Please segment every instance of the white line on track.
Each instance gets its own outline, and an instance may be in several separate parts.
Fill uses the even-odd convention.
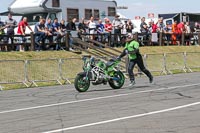
[[[123,120],[125,120],[129,119],[142,117],[156,114],[168,112],[177,110],[181,109],[186,108],[197,105],[200,105],[200,102],[197,102],[193,103],[184,105],[171,108],[160,110],[146,113],[135,115],[123,117],[118,118],[114,119],[107,120],[103,121],[99,121],[99,122],[92,123],[81,125],[71,127],[60,129],[50,131],[44,132],[42,133],[53,133],[65,131],[77,129],[91,126],[99,125],[108,123],[115,122]]]
[[[108,96],[100,97],[93,98],[80,100],[65,102],[52,104],[48,104],[39,106],[30,107],[17,109],[4,111],[1,111],[0,114],[12,113],[15,112],[24,111],[36,109],[51,107],[63,105],[78,103],[97,100],[104,99],[106,99],[125,96],[136,94],[146,93],[150,92],[154,92],[164,90],[170,90],[178,88],[183,88],[187,87],[196,86],[200,85],[200,83],[197,84],[193,84],[178,86],[171,87],[167,88],[163,88],[148,90],[141,91],[130,93],[123,94],[113,95]]]

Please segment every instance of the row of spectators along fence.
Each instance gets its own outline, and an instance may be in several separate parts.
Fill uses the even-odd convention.
[[[81,58],[70,58],[66,59],[57,59],[35,60],[0,60],[0,85],[2,86],[5,84],[14,84],[18,83],[23,84],[27,87],[33,86],[38,86],[38,82],[49,82],[51,81],[56,82],[61,85],[67,83],[71,84],[77,73],[82,71],[83,62]],[[200,53],[188,53],[178,53],[156,54],[146,54],[143,56],[144,60],[144,63],[149,70],[154,73],[165,74],[172,74],[176,72],[191,72],[196,69],[200,70],[200,64],[199,60],[200,56]],[[135,68],[135,73],[140,73],[140,71]],[[129,63],[125,63],[120,65],[125,65]],[[126,73],[126,70],[123,71]]]
[[[158,37],[155,41],[155,35],[152,43],[152,34],[148,34],[134,33],[135,34],[135,38],[141,45],[142,46],[157,45],[161,46],[173,44],[171,43],[175,41],[180,42],[176,44],[184,45],[188,44],[191,45],[200,45],[200,33],[192,33],[188,36],[190,36],[190,38],[187,38],[188,34],[182,33],[181,37],[180,38],[176,40],[172,40],[170,36],[173,34],[168,34],[161,32],[160,33],[156,33],[156,37],[157,35]],[[116,46],[124,46],[126,37],[127,36],[122,34],[118,35],[114,34],[109,33],[111,34],[93,34],[94,38],[95,39],[100,42],[101,42],[107,46],[115,47]],[[29,41],[23,42],[18,41],[21,36],[19,35],[15,35],[11,36],[7,35],[0,35],[1,38],[8,37],[15,38],[13,39],[17,41],[12,42],[14,43],[9,43],[1,42],[0,45],[1,49],[3,49],[3,47],[13,47],[21,45],[27,47],[27,50],[34,51],[35,49],[35,38],[36,36],[32,33],[28,35],[26,35],[26,39],[27,37]],[[69,40],[73,40],[73,36],[70,36],[70,34],[66,34],[66,35],[62,40],[61,44],[53,43],[48,43],[48,41],[46,41],[45,45],[62,45],[62,48],[66,50],[69,50],[71,45],[73,47],[70,43],[77,45],[75,42]],[[83,34],[81,39],[84,41],[84,37],[86,38],[92,36],[89,34]]]

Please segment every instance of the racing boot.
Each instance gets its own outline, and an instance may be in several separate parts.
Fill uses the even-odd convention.
[[[152,83],[153,83],[153,78],[152,74],[149,78],[149,82]]]
[[[135,81],[133,80],[131,81],[130,82],[129,87],[131,87],[135,85]]]

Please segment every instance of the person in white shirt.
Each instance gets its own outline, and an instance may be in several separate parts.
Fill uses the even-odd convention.
[[[96,32],[96,26],[97,26],[95,22],[94,23],[94,18],[95,17],[91,16],[90,21],[89,20],[88,25],[90,37],[93,41],[94,37],[94,35]]]
[[[191,33],[190,35],[191,31],[191,30],[189,22],[186,22],[185,27],[185,32],[186,34],[185,35],[186,45],[190,45],[190,37]]]

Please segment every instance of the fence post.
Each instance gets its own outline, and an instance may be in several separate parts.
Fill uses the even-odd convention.
[[[134,38],[137,42],[138,40],[138,32],[135,32],[135,38]]]
[[[69,34],[68,32],[65,36],[66,40],[65,38],[65,42],[66,50],[69,51],[70,43],[69,45],[69,41],[70,37],[69,39]]]
[[[27,64],[28,66],[28,60],[25,60],[24,63],[24,75],[25,77],[24,78],[25,82],[24,83],[26,86],[27,87],[29,86],[25,83],[28,82],[28,69],[27,71],[28,67]]]
[[[31,51],[34,51],[35,49],[34,44],[35,40],[34,33],[32,31],[30,35],[31,39]]]
[[[198,33],[198,43],[200,46],[200,33]]]
[[[184,54],[184,71],[187,72],[187,71],[192,72],[192,71],[187,65],[187,53],[186,52],[182,53]]]
[[[185,45],[185,35],[186,34],[182,33],[181,38],[181,44],[184,45]]]
[[[163,33],[161,31],[159,34],[159,46],[162,46],[163,38]]]
[[[108,42],[109,48],[111,45],[112,33],[110,32],[109,31]]]

